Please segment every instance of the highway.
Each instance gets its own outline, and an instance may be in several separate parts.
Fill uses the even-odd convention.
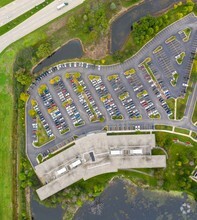
[[[45,1],[46,0],[16,0],[6,5],[5,6],[0,8],[0,27],[11,21],[16,18],[33,8],[37,5],[38,5]]]
[[[65,2],[63,0],[59,1],[60,0],[56,0],[35,14],[33,15],[22,23],[17,26],[8,32],[1,36],[0,37],[0,52],[1,52],[8,46],[19,39],[46,24],[57,17],[58,17],[63,14],[81,4],[85,1],[83,0],[67,0],[68,4],[70,5],[66,6],[60,10],[57,10],[57,6],[63,2]]]

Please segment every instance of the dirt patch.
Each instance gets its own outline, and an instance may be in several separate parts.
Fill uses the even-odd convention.
[[[84,57],[90,58],[93,59],[100,59],[104,57],[108,54],[108,38],[107,36],[105,37],[100,39],[100,40],[97,44],[93,44],[87,47],[86,46],[84,53],[85,51]]]
[[[49,25],[49,29],[48,27],[46,33],[49,37],[50,36],[55,32],[56,32],[63,27],[66,26],[67,21],[67,17],[64,17],[59,19],[55,22],[52,22],[50,26]]]

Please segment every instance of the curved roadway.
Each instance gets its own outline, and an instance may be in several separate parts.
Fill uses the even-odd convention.
[[[113,121],[106,117],[106,121],[102,123],[93,123],[89,124],[86,117],[86,125],[76,128],[74,128],[68,118],[68,123],[70,126],[70,130],[67,134],[61,135],[57,132],[52,120],[48,114],[44,115],[52,130],[56,134],[56,139],[40,148],[36,148],[32,146],[31,135],[31,120],[26,113],[27,128],[27,154],[33,166],[37,165],[36,156],[40,153],[46,152],[46,151],[63,142],[65,143],[68,139],[72,140],[75,135],[79,137],[84,135],[90,132],[101,131],[106,125],[113,129],[123,128],[126,130],[134,129],[135,125],[140,125],[141,129],[150,130],[154,129],[154,124],[160,124],[172,126],[180,127],[194,131],[197,131],[197,127],[192,124],[191,119],[197,96],[197,86],[195,83],[193,86],[194,89],[188,100],[187,106],[184,118],[178,121],[173,120],[169,120],[166,114],[161,107],[157,106],[157,102],[155,95],[151,96],[151,89],[147,87],[147,89],[150,95],[152,100],[155,104],[161,115],[161,119],[149,119],[148,117],[144,117],[143,120],[131,120],[129,121],[126,119],[119,121]],[[124,71],[125,71],[133,67],[137,69],[138,64],[140,63],[143,56],[147,56],[147,52],[153,51],[155,47],[174,33],[187,27],[192,27],[194,31],[194,38],[196,39],[195,31],[197,31],[197,17],[191,14],[171,25],[164,30],[159,33],[156,37],[147,44],[134,56],[127,60],[123,63],[114,65],[106,66],[101,66],[101,70],[98,70],[98,67],[91,64],[90,63],[88,68],[80,67],[67,67],[54,72],[42,79],[40,83],[38,83],[34,89],[30,89],[31,98],[36,98],[43,113],[46,111],[37,93],[37,88],[40,84],[45,83],[49,86],[49,79],[56,75],[63,75],[66,71],[71,72],[75,72],[77,71],[81,73],[85,83],[89,74],[93,74],[102,75],[104,83],[106,83],[108,74],[120,73],[119,76],[123,75]],[[50,88],[50,91],[56,102],[58,106],[62,105],[58,101],[57,95]],[[30,101],[28,101],[27,105],[26,112],[31,108]],[[69,86],[62,76],[67,89],[69,90]],[[90,91],[93,89],[90,83],[88,85]],[[74,101],[78,98],[72,94]],[[137,109],[140,106],[138,102]],[[95,98],[92,92],[93,97],[96,99],[96,96]],[[143,112],[143,109],[139,110]],[[80,106],[78,108],[80,111]],[[108,115],[107,113],[104,115]]]

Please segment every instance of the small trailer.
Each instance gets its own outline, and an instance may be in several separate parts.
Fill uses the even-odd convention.
[[[80,159],[77,160],[71,164],[69,166],[70,170],[74,168],[75,168],[82,163]]]
[[[68,5],[68,3],[66,2],[63,3],[57,6],[57,10],[59,10]]]

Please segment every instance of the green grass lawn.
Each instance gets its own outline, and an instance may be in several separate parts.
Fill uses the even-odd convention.
[[[35,146],[40,147],[49,142],[50,141],[54,140],[56,138],[54,137],[48,137],[46,131],[43,126],[39,118],[37,117],[38,130],[37,131],[38,142],[34,143]]]
[[[3,220],[12,219],[12,209],[13,211],[12,202],[12,132],[13,126],[12,122],[13,118],[13,108],[12,85],[12,65],[5,66],[13,59],[14,54],[11,49],[6,51],[0,55],[0,112],[0,129],[1,127],[0,138],[1,147],[0,150],[0,175],[1,173],[0,182],[0,193],[1,197],[0,210],[0,219]]]
[[[197,133],[196,132],[192,132],[191,136],[195,139],[197,139]]]
[[[125,7],[129,7],[133,5],[134,4],[141,2],[141,0],[122,0],[121,3],[122,1],[122,6]]]
[[[188,85],[187,91],[184,98],[178,98],[177,101],[177,119],[181,119],[184,115],[185,110],[188,98],[192,91],[191,87],[192,83],[196,82],[196,78],[197,64],[197,60],[194,60],[193,63],[193,67],[191,73],[189,83],[189,87]]]
[[[1,0],[0,3],[0,7],[2,7],[12,2],[13,1],[15,0]]]
[[[197,103],[196,101],[195,107],[192,118],[192,122],[194,123],[197,122]]]
[[[160,125],[155,125],[155,129],[158,130],[167,130],[172,131],[172,126]]]
[[[0,209],[0,219],[5,220],[12,219],[13,212],[12,197],[13,189],[12,191],[13,178],[17,177],[13,177],[12,168],[13,164],[12,155],[12,142],[14,133],[13,127],[17,128],[17,124],[13,124],[13,116],[14,106],[12,86],[13,86],[13,77],[12,79],[13,71],[13,65],[17,52],[26,46],[30,46],[41,40],[45,37],[45,34],[40,31],[28,36],[23,40],[21,40],[13,44],[2,53],[0,55],[0,128],[1,126],[0,139],[1,144],[0,153],[0,171],[1,175],[0,182],[0,192],[1,198]]]
[[[167,152],[169,156],[169,158],[167,161],[167,167],[164,172],[164,170],[159,169],[159,170],[160,171],[155,173],[155,177],[159,180],[163,180],[163,184],[162,188],[166,190],[175,190],[186,191],[193,194],[197,199],[196,184],[193,180],[192,182],[189,177],[195,166],[197,159],[197,143],[191,140],[190,138],[179,135],[169,133],[161,132],[155,132],[156,136],[156,141],[158,145],[164,147],[164,148]],[[188,147],[184,145],[178,143],[174,143],[173,140],[177,138],[183,142],[190,142],[192,145],[192,147]]]
[[[173,98],[169,98],[171,99],[167,99],[166,102],[167,103],[169,107],[172,112],[172,115],[170,115],[170,119],[174,119],[175,103],[175,99]]]
[[[189,135],[189,130],[181,128],[176,127],[174,131],[176,132],[185,134]]]

